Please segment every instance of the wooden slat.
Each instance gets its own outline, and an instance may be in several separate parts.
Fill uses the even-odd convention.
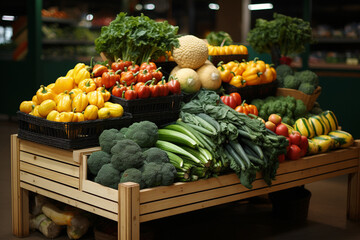
[[[10,136],[11,146],[11,192],[12,206],[11,204],[12,212],[12,232],[15,236],[20,237],[25,237],[29,235],[29,206],[28,191],[24,189],[21,189],[20,184],[20,179],[19,170],[20,166],[19,155],[19,141],[16,134]]]
[[[347,215],[348,219],[357,221],[360,220],[360,155],[358,158],[358,162],[359,166],[358,171],[348,176],[348,186],[347,205]],[[358,141],[354,143],[358,146],[359,145],[359,141]],[[360,154],[360,150],[358,147],[358,151]]]
[[[36,155],[25,152],[20,151],[20,160],[25,162],[55,171],[75,177],[79,177],[79,168],[80,167],[69,164],[50,159],[46,158]]]
[[[260,189],[255,189],[246,193],[248,194],[241,193],[225,197],[197,203],[193,204],[170,209],[166,210],[143,215],[140,215],[140,222],[144,222],[165,217],[172,216],[178,214],[197,210],[218,205],[239,200],[251,197],[270,193],[271,192],[277,191],[293,187],[298,186],[325,179],[347,174],[357,171],[357,167],[341,170],[334,172],[316,176],[296,181],[290,182],[283,184],[273,185],[272,187],[268,187]]]
[[[69,196],[80,201],[86,202],[91,205],[93,205],[111,212],[118,213],[118,207],[117,203],[112,202],[108,200],[83,192],[77,190],[77,189],[66,186],[60,183],[58,183],[21,171],[20,174],[20,180],[22,181],[41,188],[52,191],[65,196]]]
[[[84,155],[89,154],[96,151],[100,151],[102,149],[99,147],[91,147],[93,148],[89,148],[77,150],[73,150],[73,160],[78,163],[81,163],[82,159]]]
[[[148,202],[179,195],[186,194],[194,192],[201,191],[212,188],[235,184],[239,183],[238,177],[234,174],[229,174],[213,178],[187,183],[176,183],[171,186],[167,186],[152,188],[144,189],[140,191],[140,203]],[[327,153],[320,154],[303,158],[295,161],[289,161],[282,163],[277,171],[277,175],[280,175],[284,173],[293,171],[297,171],[311,167],[314,167],[324,165],[331,163],[342,161],[347,159],[356,158],[359,156],[358,147],[351,147],[346,149],[341,149]],[[255,179],[260,179],[262,174],[258,173]]]
[[[145,204],[141,204],[140,209],[140,214],[145,214],[150,212],[159,211],[165,209],[171,208],[203,201],[210,199],[218,198],[242,192],[246,193],[251,191],[255,189],[264,188],[268,185],[261,179],[257,179],[259,180],[254,181],[252,190],[249,190],[239,183],[234,185],[227,186],[210,189],[208,190],[190,194],[182,195],[175,197],[157,201],[152,202]],[[322,174],[352,167],[356,167],[358,163],[358,159],[353,159],[346,161],[322,166],[318,167],[295,172],[291,172],[286,174],[279,175],[275,181],[273,181],[273,185],[289,182],[311,177]]]
[[[37,143],[24,140],[20,140],[20,151],[23,151],[49,158],[75,165],[79,166],[79,163],[75,162],[73,159],[73,154],[71,150],[66,150]]]
[[[21,182],[21,187],[28,190],[36,193],[41,195],[70,205],[84,210],[95,214],[112,220],[117,221],[118,216],[114,213],[107,211],[97,207],[97,206],[87,204],[85,201],[85,203],[78,200],[49,191],[29,184],[27,183]]]
[[[28,172],[29,173],[40,176],[47,179],[55,181],[68,186],[74,187],[78,189],[79,187],[79,179],[74,177],[62,174],[63,173],[56,172],[40,167],[24,162],[20,161],[20,171]]]

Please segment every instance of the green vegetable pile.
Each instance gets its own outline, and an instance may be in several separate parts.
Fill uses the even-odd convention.
[[[311,95],[319,85],[319,80],[317,74],[313,72],[310,70],[305,70],[297,72],[294,73],[290,66],[286,65],[287,64],[283,64],[276,67],[277,76],[278,82],[278,87],[284,88],[288,88],[298,90],[303,92],[306,94]]]
[[[216,46],[227,46],[232,44],[233,42],[233,41],[231,37],[227,32],[221,31],[216,31],[218,32],[212,31],[206,37],[207,42],[211,45]]]
[[[139,183],[141,189],[150,187],[154,187],[164,185],[172,185],[177,175],[176,168],[171,164],[166,152],[154,146],[158,139],[158,129],[156,125],[149,121],[135,122],[127,128],[122,128],[121,130],[113,129],[104,130],[99,137],[99,141],[101,150],[91,154],[87,161],[89,173],[93,176],[95,182],[111,188],[117,189],[119,183],[126,182],[134,182]]]
[[[237,174],[242,184],[248,188],[252,188],[253,181],[255,181],[257,172],[261,172],[265,181],[269,186],[275,178],[276,172],[279,165],[278,159],[278,155],[285,153],[288,142],[285,137],[277,135],[265,128],[265,125],[259,120],[255,118],[253,119],[246,115],[238,112],[224,104],[220,99],[219,95],[213,91],[202,89],[197,94],[191,101],[183,105],[181,109],[181,115],[182,121],[201,132],[206,136],[205,141],[207,146],[205,146],[217,161],[221,161],[223,167],[220,173],[226,172],[229,168]],[[197,116],[204,113],[213,119],[208,121],[212,128],[208,126],[200,120],[193,116]],[[201,129],[207,126],[205,130]],[[211,130],[213,127],[216,131]]]
[[[303,101],[290,96],[285,97],[283,96],[270,96],[264,99],[255,99],[250,103],[254,105],[258,108],[258,116],[264,119],[268,119],[269,116],[274,113],[280,115],[282,118],[282,122],[283,122],[289,125],[293,125],[298,118],[307,116],[308,113],[305,105]]]
[[[133,61],[138,64],[145,62],[151,59],[156,59],[161,56],[165,55],[165,51],[171,51],[173,47],[179,47],[179,42],[177,38],[178,27],[170,25],[167,21],[161,22],[157,22],[142,14],[139,17],[129,16],[125,13],[121,12],[117,16],[109,25],[102,27],[100,36],[95,41],[96,52],[100,53],[103,52],[109,59],[114,60],[121,59],[125,61]]]
[[[264,19],[258,18],[256,21],[255,27],[248,33],[247,40],[256,52],[261,53],[271,53],[274,47],[279,48],[282,55],[287,56],[290,54],[297,54],[303,52],[305,49],[305,44],[312,42],[312,30],[310,26],[310,23],[298,18],[291,17],[280,14],[274,13],[274,19],[270,21]]]

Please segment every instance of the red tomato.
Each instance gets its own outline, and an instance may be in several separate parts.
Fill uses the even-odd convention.
[[[276,126],[281,123],[282,119],[281,116],[280,116],[276,114],[271,114],[268,119],[269,121],[273,122]]]
[[[300,144],[301,154],[302,152],[301,157],[302,157],[306,155],[308,148],[308,138],[305,136],[301,136]]]
[[[287,158],[291,160],[296,160],[300,158],[301,156],[301,150],[299,146],[292,144],[289,149],[289,150],[286,155]]]
[[[279,135],[281,135],[287,137],[288,137],[288,129],[286,125],[281,123],[277,125],[276,128],[275,133]]]
[[[276,126],[273,122],[269,121],[268,120],[265,124],[265,127],[270,130],[274,132],[275,132],[276,128]]]
[[[301,140],[301,134],[297,131],[292,131],[291,135],[290,133],[289,136],[291,145],[292,144],[294,144],[300,146]]]
[[[282,154],[278,156],[278,160],[280,164],[281,163],[285,161],[285,154]]]

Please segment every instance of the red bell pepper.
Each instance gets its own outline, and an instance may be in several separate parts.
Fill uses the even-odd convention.
[[[133,85],[135,83],[132,83],[130,87],[126,90],[124,96],[126,100],[130,100],[138,98],[137,97],[137,92],[134,90]]]
[[[181,92],[181,86],[179,81],[177,80],[176,80],[171,74],[170,79],[167,83],[168,87],[169,87],[169,91],[173,94],[180,94]]]
[[[135,73],[139,72],[140,70],[140,69],[139,65],[138,65],[133,62],[133,64],[127,67],[127,70],[132,72]]]
[[[161,81],[162,77],[163,77],[163,73],[159,70],[161,70],[161,67],[160,67],[156,69],[151,71],[152,77],[156,79],[157,82]]]
[[[124,71],[125,67],[128,67],[132,65],[132,62],[131,61],[127,61],[119,60],[115,62],[113,62],[111,66],[112,70],[117,71],[119,70]]]
[[[142,82],[144,83],[150,80],[152,80],[152,75],[149,70],[145,69],[144,70],[140,70],[138,75],[137,82]]]
[[[127,89],[127,87],[123,85],[120,85],[119,82],[116,82],[116,84],[112,89],[112,93],[111,91],[112,95],[113,95],[117,97],[122,97],[124,91],[125,92]]]
[[[155,84],[155,80],[154,78],[149,86],[150,91],[151,93],[151,97],[156,97],[160,96],[160,90],[159,85]]]
[[[131,71],[125,71],[121,73],[120,83],[121,82],[126,82],[126,83],[128,86],[132,84],[132,83],[136,83],[137,81],[137,76],[139,73],[140,72],[134,73]]]
[[[97,78],[93,78],[93,79],[95,83],[97,88],[100,87],[102,87],[103,86],[102,81],[102,77],[95,77]]]
[[[150,89],[148,85],[149,84],[153,81],[151,80],[150,80],[145,83],[144,82],[140,82],[136,83],[134,88],[137,93],[139,99],[140,98],[149,98],[151,94],[151,93]]]
[[[160,90],[160,95],[158,96],[167,96],[169,93],[169,88],[165,81],[165,77],[164,77],[156,84],[159,86]]]
[[[140,66],[140,70],[142,70],[147,69],[149,72],[153,70],[156,70],[157,68],[156,64],[153,62],[149,62],[149,61],[147,62],[143,62]]]
[[[234,92],[230,93],[230,96],[233,97],[234,101],[235,99],[236,105],[241,105],[242,101],[240,94],[237,92]]]
[[[220,99],[224,102],[223,103],[234,109],[235,109],[237,105],[234,98],[232,96],[228,95],[224,95],[220,97],[222,98]]]
[[[102,75],[102,85],[106,88],[108,89],[115,85],[117,81],[120,81],[120,74],[119,76],[118,72],[114,72],[113,70],[109,70],[108,72],[104,72]]]

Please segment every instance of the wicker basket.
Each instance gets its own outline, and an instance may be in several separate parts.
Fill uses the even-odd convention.
[[[285,88],[278,88],[276,94],[278,96],[291,96],[295,98],[295,99],[299,99],[303,101],[306,106],[308,111],[310,111],[313,107],[315,102],[321,93],[321,88],[322,87],[318,86],[313,93],[314,94],[309,95],[302,92],[298,90]]]

